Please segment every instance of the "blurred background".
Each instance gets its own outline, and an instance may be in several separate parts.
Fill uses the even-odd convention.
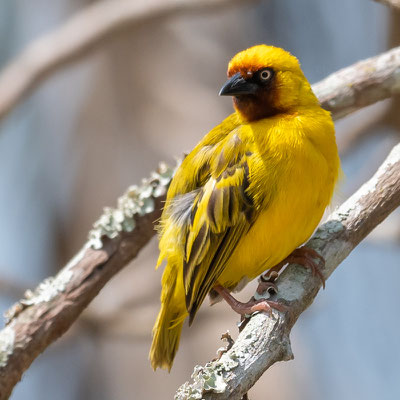
[[[0,304],[3,311],[44,278],[53,274],[77,252],[86,239],[88,230],[106,205],[115,205],[117,197],[130,185],[149,175],[161,160],[170,162],[192,148],[204,134],[232,111],[230,99],[218,97],[217,92],[225,80],[227,63],[236,52],[257,43],[273,44],[287,49],[299,58],[306,76],[313,83],[340,68],[400,44],[400,13],[370,0],[267,0],[234,2],[198,11],[172,13],[166,17],[155,16],[113,35],[94,51],[53,74],[0,121]],[[299,320],[291,334],[295,361],[277,364],[266,373],[249,393],[250,400],[400,399],[400,318],[398,314],[400,303],[400,214],[396,212],[353,252],[327,282],[327,287]],[[153,240],[134,262],[109,283],[69,332],[35,361],[11,396],[13,400],[49,399],[110,400],[172,398],[178,386],[189,378],[195,364],[203,364],[213,358],[221,345],[220,337],[228,328],[235,338],[237,316],[221,303],[213,307],[203,306],[193,326],[184,329],[180,348],[172,372],[152,371],[147,356],[151,340],[151,329],[158,311],[161,271],[154,272],[158,244]],[[399,98],[374,105],[337,123],[337,136],[346,177],[340,189],[340,199],[344,200],[370,177],[400,137],[400,102]],[[0,0],[0,67],[4,67],[29,44],[56,29],[82,10],[101,1],[75,0]],[[250,297],[255,287],[250,285],[239,297],[243,300]],[[157,1],[134,0],[144,6],[157,6]]]

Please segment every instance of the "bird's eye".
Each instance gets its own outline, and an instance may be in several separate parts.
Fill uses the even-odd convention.
[[[272,71],[269,69],[265,69],[261,71],[260,71],[259,75],[260,81],[265,82],[269,80],[272,76]]]

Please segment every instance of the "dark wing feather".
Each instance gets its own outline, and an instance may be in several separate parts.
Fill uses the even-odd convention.
[[[203,187],[193,203],[190,227],[188,231],[185,248],[185,258],[183,266],[183,274],[187,309],[190,314],[190,324],[198,309],[224,269],[226,264],[239,241],[251,226],[254,211],[251,200],[246,192],[249,170],[246,156],[243,156],[239,162],[220,173],[219,177],[211,177]]]

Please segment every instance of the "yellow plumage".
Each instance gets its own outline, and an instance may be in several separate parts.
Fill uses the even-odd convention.
[[[229,64],[228,75],[231,79],[226,91],[234,95],[235,112],[208,133],[184,160],[172,180],[160,224],[160,254],[158,265],[165,259],[167,263],[162,279],[161,309],[153,330],[153,341],[149,356],[152,366],[170,369],[178,347],[181,329],[186,316],[190,316],[190,324],[207,294],[218,284],[233,291],[240,282],[253,279],[266,270],[276,265],[307,240],[315,229],[331,199],[339,170],[339,162],[332,121],[329,113],[321,108],[295,57],[281,49],[260,44],[235,55]]]

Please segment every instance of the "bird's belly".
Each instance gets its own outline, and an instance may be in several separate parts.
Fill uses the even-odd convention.
[[[300,187],[297,180],[290,180],[294,182],[286,186],[286,190],[273,201],[265,211],[261,212],[249,231],[240,241],[235,249],[218,281],[222,286],[232,289],[243,279],[253,279],[266,270],[273,267],[285,258],[296,248],[305,242],[311,235],[322,218],[324,211],[330,200],[332,189],[322,185],[321,188],[316,187],[315,181]]]

